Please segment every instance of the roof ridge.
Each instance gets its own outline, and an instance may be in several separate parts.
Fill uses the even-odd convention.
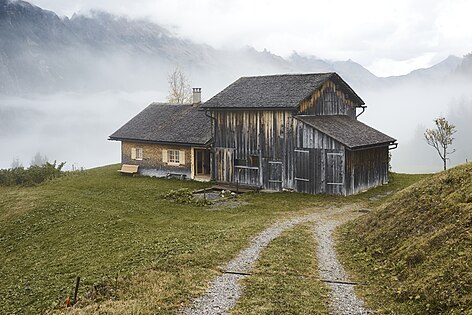
[[[176,104],[161,102],[152,102],[149,106],[153,105],[154,107],[155,105],[162,106],[191,106],[194,105],[189,103],[183,104]]]
[[[301,76],[320,75],[329,75],[338,74],[335,72],[315,72],[311,73],[286,73],[276,74],[264,75],[244,76],[240,77],[240,79],[245,78],[261,78],[274,77],[293,76]]]

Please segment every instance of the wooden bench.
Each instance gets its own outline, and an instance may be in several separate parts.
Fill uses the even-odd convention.
[[[166,176],[166,178],[178,178],[182,180],[186,179],[186,175],[185,174],[177,173],[167,173]]]
[[[122,164],[122,168],[119,170],[117,171],[123,174],[137,174],[138,172],[139,165],[136,165]]]

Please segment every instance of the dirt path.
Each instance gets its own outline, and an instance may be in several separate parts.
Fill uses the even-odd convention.
[[[350,219],[345,217],[340,220],[321,220],[316,223],[314,233],[318,243],[317,251],[318,263],[318,268],[322,279],[330,281],[328,284],[331,288],[329,309],[331,314],[370,314],[371,312],[364,307],[364,303],[355,295],[353,284],[339,283],[333,283],[337,281],[342,282],[349,282],[349,278],[336,256],[336,252],[334,247],[333,234],[334,228]]]
[[[352,212],[352,207],[343,207],[341,208],[331,208],[322,212],[295,218],[278,223],[265,230],[252,240],[251,245],[240,253],[237,257],[229,262],[223,269],[232,273],[225,273],[217,277],[210,283],[210,287],[204,295],[194,301],[191,306],[182,311],[188,315],[226,314],[234,306],[241,295],[242,291],[239,280],[248,276],[243,273],[250,273],[254,264],[262,251],[270,242],[277,237],[284,231],[298,224],[315,221],[318,222],[316,231],[320,230],[320,235],[319,246],[324,248],[323,253],[327,253],[331,250],[334,251],[332,244],[331,233],[335,225],[327,225],[323,223],[330,222],[328,218],[349,218],[353,216],[348,214]],[[322,260],[335,266],[339,265],[335,257],[331,262],[322,258]],[[343,299],[337,299],[341,296],[337,294],[332,297],[342,304],[345,303]],[[331,230],[326,230],[325,226],[334,226]],[[336,310],[339,309],[333,304],[331,309]],[[340,274],[339,277],[346,278],[344,274]],[[361,313],[342,313],[345,314],[363,314]],[[355,293],[347,292],[348,296]],[[326,274],[327,279],[332,274]],[[233,274],[235,272],[243,274]]]

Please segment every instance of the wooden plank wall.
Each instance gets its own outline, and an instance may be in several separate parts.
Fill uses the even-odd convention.
[[[295,119],[294,125],[295,131],[296,146],[295,153],[295,184],[294,188],[296,191],[314,194],[323,193],[341,195],[346,193],[344,180],[345,174],[345,158],[344,154],[345,148],[342,144],[327,135],[300,121]],[[305,176],[302,180],[299,178]]]
[[[346,185],[347,194],[354,194],[376,186],[384,184],[388,182],[388,146],[383,147],[373,148],[370,149],[355,151],[346,150]]]
[[[325,167],[326,187],[325,192],[329,194],[338,195],[346,195],[345,182],[345,159],[344,150],[325,150],[326,154]]]
[[[300,121],[295,119],[294,123],[296,140],[295,147],[298,148],[307,148],[330,149],[341,149],[344,147],[341,143],[337,141],[325,134],[304,123]]]
[[[294,189],[297,191],[312,194],[322,194],[322,193],[339,195],[343,195],[347,192],[344,188],[344,150],[340,149],[313,149],[299,148],[294,150],[295,170],[295,182]]]
[[[300,109],[300,113],[311,115],[347,115],[353,118],[356,118],[356,104],[348,98],[346,94],[338,88],[336,86],[332,81],[329,80],[324,83],[322,87],[314,92],[311,97],[301,103]]]
[[[217,181],[220,182],[230,183],[234,181],[234,167],[233,169],[234,161],[234,148],[215,148],[215,152],[214,156],[215,162],[215,167],[214,176]]]
[[[293,116],[291,111],[213,111],[215,130],[215,161],[217,168],[215,174],[216,180],[235,183],[239,180],[240,184],[260,186],[267,189],[277,188],[291,188],[293,184]],[[223,176],[224,172],[230,172],[221,168],[223,155],[217,153],[225,148],[232,148],[234,153],[233,159],[249,161],[250,155],[259,156],[259,163],[258,170],[251,167],[237,167],[237,176]],[[271,169],[272,162],[278,162],[277,170]],[[276,183],[276,178],[271,177],[281,178],[281,183]],[[235,172],[236,167],[232,163],[230,167]],[[228,166],[231,161],[225,160]]]
[[[267,168],[267,174],[265,174],[268,183],[267,184],[268,189],[273,190],[281,190],[283,187],[283,162],[279,161],[268,161],[266,168]]]

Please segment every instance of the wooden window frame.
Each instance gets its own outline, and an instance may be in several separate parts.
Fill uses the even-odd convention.
[[[259,168],[260,164],[260,159],[259,155],[253,154],[251,155],[249,155],[248,164],[249,167],[255,167]]]
[[[140,147],[132,147],[131,150],[131,159],[134,160],[140,161],[143,160],[143,149]]]
[[[235,158],[234,161],[234,166],[248,166],[248,160],[246,159],[241,159]]]
[[[180,157],[180,151],[178,150],[172,149],[168,149],[167,151],[168,157],[167,161],[169,165],[173,165],[176,166],[181,164]]]
[[[186,163],[185,159],[186,153],[184,150],[174,149],[163,149],[162,152],[162,159],[163,163],[164,163],[171,166],[178,166],[185,165]]]

